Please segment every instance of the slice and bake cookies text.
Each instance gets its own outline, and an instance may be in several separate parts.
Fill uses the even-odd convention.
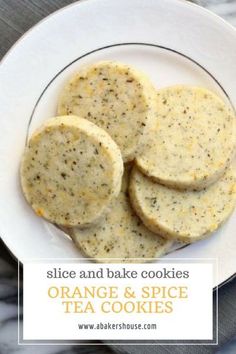
[[[87,226],[96,222],[107,208],[112,200],[119,193],[123,171],[123,163],[120,151],[115,143],[106,132],[87,120],[74,116],[64,117],[51,118],[37,131],[32,136],[24,153],[21,165],[21,182],[24,194],[27,200],[37,214],[58,225],[71,226]]]

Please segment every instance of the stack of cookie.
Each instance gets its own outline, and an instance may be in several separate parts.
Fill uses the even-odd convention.
[[[124,262],[146,261],[162,255],[170,250],[174,241],[193,242],[212,233],[226,220],[233,210],[236,202],[236,178],[231,165],[236,143],[236,122],[232,110],[219,98],[213,93],[205,89],[195,87],[177,86],[157,90],[145,75],[127,65],[115,62],[101,62],[84,68],[74,75],[64,88],[59,99],[57,117],[49,120],[32,136],[25,151],[21,166],[21,180],[24,194],[27,200],[37,214],[67,230],[78,247],[88,256],[96,260],[108,262],[117,258]]]

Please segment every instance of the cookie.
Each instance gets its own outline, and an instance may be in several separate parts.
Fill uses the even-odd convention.
[[[84,117],[97,125],[107,131],[120,148],[124,162],[130,161],[141,152],[146,141],[146,133],[148,130],[150,122],[153,118],[155,90],[147,78],[141,73],[127,65],[116,62],[109,61],[105,61],[83,68],[71,78],[64,88],[59,99],[58,110],[58,115],[71,114],[75,114]]]
[[[106,215],[100,224],[94,227],[82,230],[74,228],[69,231],[72,238],[79,249],[86,255],[99,262],[118,262],[122,263],[139,262],[145,262],[165,254],[172,247],[172,241],[167,240],[149,231],[135,213],[130,204],[127,190],[128,186],[129,173],[127,167],[123,178],[122,189],[117,199],[113,201],[110,210]]]
[[[233,168],[228,169],[221,179],[206,189],[199,191],[183,191],[172,189],[154,182],[149,178],[144,175],[135,167],[132,172],[129,191],[132,204],[137,213],[147,228],[167,238],[188,243],[192,243],[209,235],[220,227],[228,218],[234,209],[236,202],[236,177]]]
[[[75,226],[84,227],[96,223],[108,207],[110,203],[120,192],[121,182],[123,171],[123,163],[120,151],[116,144],[106,132],[91,122],[76,116],[63,116],[47,120],[43,126],[33,134],[25,150],[21,165],[21,184],[26,199],[36,213],[53,223],[70,227]]]
[[[228,108],[222,100],[213,93],[203,88],[183,86],[173,86],[157,91],[156,101],[157,105],[157,116],[151,132],[151,138],[143,154],[136,158],[137,165],[140,170],[155,181],[164,185],[180,189],[200,190],[210,185],[216,181],[222,176],[232,160],[234,154],[236,142],[236,120],[230,108]]]

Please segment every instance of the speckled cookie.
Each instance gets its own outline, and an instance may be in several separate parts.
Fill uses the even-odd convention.
[[[75,114],[83,117],[91,121],[108,132],[120,148],[125,162],[133,160],[135,156],[141,152],[146,141],[146,132],[151,119],[153,119],[153,114],[155,98],[155,91],[148,79],[142,74],[128,66],[117,62],[104,61],[81,69],[78,73],[74,75],[64,88],[59,100],[58,111],[58,115],[69,114]]]
[[[155,181],[164,185],[180,189],[200,190],[211,184],[217,180],[222,176],[232,160],[234,153],[236,142],[236,120],[231,110],[225,105],[223,101],[210,91],[202,88],[183,86],[173,86],[157,91],[156,101],[158,112],[155,123],[152,128],[150,141],[146,147],[145,152],[136,158],[136,162],[140,170]]]
[[[123,162],[119,148],[106,132],[92,123],[76,116],[51,118],[37,131],[32,136],[25,150],[21,165],[21,182],[24,195],[36,214],[43,217],[53,223],[66,226],[88,226],[96,222],[107,208],[111,202],[120,192],[123,169]]]
[[[117,262],[144,262],[156,257],[162,256],[164,254],[169,250],[172,244],[172,241],[166,240],[148,230],[134,212],[130,205],[127,193],[129,173],[126,168],[126,170],[123,178],[122,189],[117,199],[113,201],[110,212],[106,215],[100,224],[92,228],[81,230],[74,228],[70,230],[71,237],[80,250],[88,256],[99,262],[115,262],[110,258],[121,258],[121,260],[117,260]],[[139,261],[132,258],[142,258]]]
[[[174,190],[154,182],[144,175],[135,167],[132,172],[129,190],[131,201],[134,208],[146,226],[151,230],[167,238],[181,241],[191,243],[208,236],[218,228],[231,214],[236,204],[236,180],[235,171],[230,168],[226,172],[218,181],[202,191],[186,191]]]

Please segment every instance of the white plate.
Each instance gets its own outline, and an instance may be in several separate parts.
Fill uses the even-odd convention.
[[[112,59],[131,64],[146,72],[158,87],[180,83],[184,83],[204,86],[217,92],[226,101],[236,104],[236,89],[235,85],[236,69],[236,53],[235,49],[236,35],[235,29],[215,15],[197,6],[179,0],[88,0],[73,4],[51,15],[23,36],[2,61],[0,73],[0,104],[1,128],[0,151],[1,166],[0,177],[0,232],[3,240],[14,255],[19,259],[47,257],[54,258],[81,257],[68,237],[53,226],[39,218],[34,214],[23,198],[19,183],[19,164],[27,136],[46,119],[55,114],[58,94],[70,74],[84,64],[95,62],[102,59]],[[219,258],[219,275],[217,285],[230,277],[235,272],[236,230],[236,215],[235,212],[226,225],[211,238],[171,253],[170,257]]]

